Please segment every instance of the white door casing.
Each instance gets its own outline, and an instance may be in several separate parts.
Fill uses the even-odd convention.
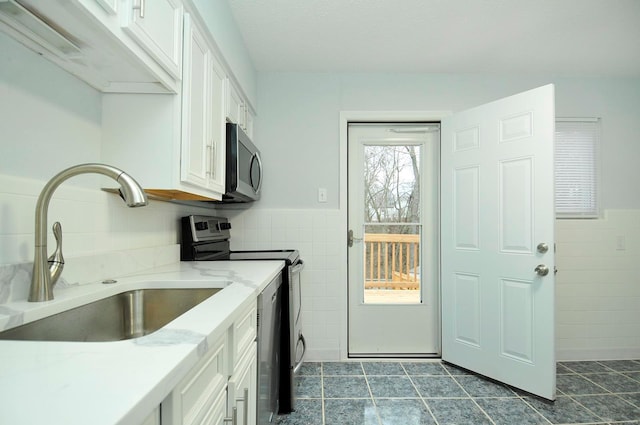
[[[555,399],[554,268],[554,178],[553,145],[555,112],[553,85],[548,85],[461,112],[442,120],[441,177],[441,227],[442,359],[449,362],[548,399]],[[545,277],[533,270],[542,263],[550,271]],[[548,251],[537,249],[542,242],[548,246]]]

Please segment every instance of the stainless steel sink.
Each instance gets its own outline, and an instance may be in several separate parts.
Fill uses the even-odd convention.
[[[0,332],[0,340],[69,341],[114,341],[135,338],[152,333],[216,293],[223,288],[179,288],[177,289],[143,289],[124,292],[14,328]]]

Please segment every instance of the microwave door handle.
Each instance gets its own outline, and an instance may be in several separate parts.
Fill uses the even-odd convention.
[[[259,174],[259,178],[258,185],[255,191],[256,194],[260,193],[261,187],[262,186],[263,172],[261,159],[259,153],[256,152],[253,156],[257,162]],[[253,165],[253,159],[252,161],[252,167]]]

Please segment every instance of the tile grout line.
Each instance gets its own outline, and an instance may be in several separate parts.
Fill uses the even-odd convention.
[[[440,424],[438,420],[428,404],[418,389],[413,380],[410,374],[409,374],[404,366],[403,362],[400,362],[400,364],[405,373],[408,377],[410,381],[417,393],[420,397],[420,399],[425,406],[426,406],[427,410],[431,416],[434,421],[436,425],[440,425]]]
[[[573,394],[563,393],[573,401],[583,408],[588,412],[592,414],[597,418],[601,420],[600,424],[601,423],[608,423],[609,421],[601,416],[593,410],[588,407],[573,396],[587,396],[610,395],[614,395],[610,391],[587,378],[583,372],[574,372],[579,376],[602,389],[608,393],[601,394]],[[606,368],[611,370],[612,369],[598,362],[596,363]],[[573,371],[570,367],[565,365],[566,368]]]
[[[579,376],[598,387],[603,389],[606,393],[594,394],[573,394],[569,396],[576,402],[585,407],[588,411],[593,413],[597,417],[608,423],[608,419],[604,418],[578,401],[572,396],[589,396],[616,395],[612,392],[587,377],[584,372],[578,374]],[[603,372],[608,373],[616,372],[607,366],[599,362],[595,362],[613,371],[611,372]]]
[[[378,420],[378,425],[382,425],[382,420],[379,413],[375,399],[372,392],[368,377],[364,368],[363,362],[359,362],[365,382],[367,386],[371,400],[372,404],[373,404],[375,413]]]
[[[530,404],[524,396],[517,393],[516,394],[520,400],[521,399],[527,406],[528,406],[539,415],[545,419],[549,424],[553,424],[550,419],[546,417],[543,413],[539,411],[531,404]]]
[[[320,362],[320,374],[321,396],[321,417],[322,425],[325,425],[325,404],[324,383],[324,362]]]
[[[615,393],[600,385],[596,382],[588,378],[588,375],[593,374],[619,374],[625,375],[601,362],[596,361],[594,362],[607,370],[600,372],[582,372],[578,371],[574,368],[572,368],[566,364],[568,362],[559,362],[562,366],[566,368],[574,374],[597,386],[605,391],[605,393],[591,394],[569,394],[558,390],[559,392],[580,406],[600,420],[601,421],[597,423],[601,423],[605,424],[611,422],[603,417],[578,400],[580,396],[613,396],[625,402],[631,406],[636,407],[634,404],[624,399]],[[620,421],[612,421],[616,423]]]
[[[496,425],[495,422],[489,415],[477,402],[474,397],[472,397],[470,393],[464,388],[456,378],[455,376],[451,375],[449,371],[445,369],[450,375],[457,385],[459,385],[462,389],[469,397],[472,401],[489,420],[491,424]]]

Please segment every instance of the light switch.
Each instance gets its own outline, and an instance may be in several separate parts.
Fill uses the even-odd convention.
[[[626,239],[624,235],[620,235],[616,237],[616,250],[617,250],[621,251],[626,250]]]
[[[318,202],[321,203],[326,203],[327,201],[327,189],[325,188],[318,188]]]

